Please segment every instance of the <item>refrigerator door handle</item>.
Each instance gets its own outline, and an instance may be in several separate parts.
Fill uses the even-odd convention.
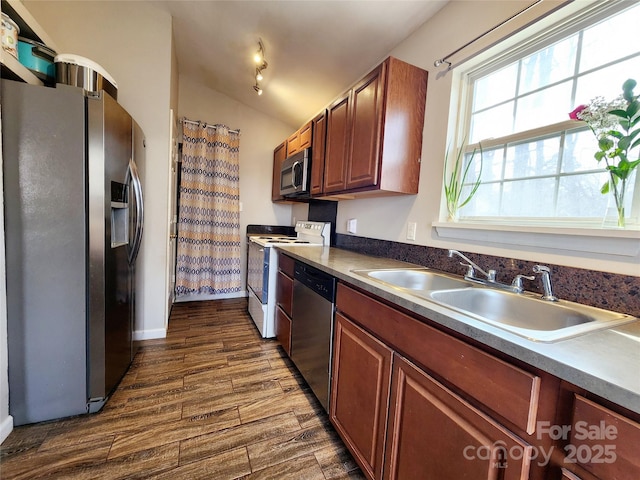
[[[131,185],[135,196],[136,206],[136,220],[134,237],[130,247],[128,256],[131,266],[135,263],[139,250],[141,242],[143,230],[144,212],[143,195],[141,183],[136,164],[134,160],[130,159],[127,172],[126,183]]]

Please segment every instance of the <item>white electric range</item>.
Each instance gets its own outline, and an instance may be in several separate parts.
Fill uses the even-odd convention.
[[[251,235],[248,239],[248,265],[247,272],[248,310],[262,337],[267,338],[275,337],[275,326],[276,282],[278,266],[278,259],[276,249],[270,247],[281,245],[312,246],[330,246],[331,224],[327,222],[297,221],[295,228],[296,236],[276,235]]]

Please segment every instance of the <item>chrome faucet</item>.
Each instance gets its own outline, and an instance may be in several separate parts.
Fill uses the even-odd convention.
[[[496,275],[496,271],[491,269],[486,272],[480,267],[460,252],[459,251],[450,249],[448,252],[448,257],[452,258],[456,255],[463,259],[466,263],[461,262],[459,263],[467,268],[467,272],[465,276],[465,279],[478,281],[482,281],[482,279],[478,279],[475,275],[475,271],[478,271],[486,277],[486,281],[491,283],[495,282]]]
[[[492,269],[485,271],[480,267],[464,255],[458,251],[450,249],[448,252],[448,257],[452,258],[457,255],[466,262],[460,262],[460,264],[468,268],[465,276],[465,280],[495,288],[509,291],[519,294],[524,292],[522,281],[523,279],[534,280],[536,276],[516,275],[511,284],[506,284],[496,281],[496,271]],[[475,271],[479,272],[486,277],[486,279],[476,277]]]
[[[518,273],[512,282],[511,287],[512,287],[512,291],[516,293],[522,293],[524,290],[522,282],[523,279],[531,280],[535,280],[535,276],[528,276],[519,274]]]
[[[534,273],[540,273],[544,291],[544,294],[541,298],[548,301],[558,301],[558,298],[554,296],[552,286],[549,267],[541,265],[535,265],[533,268]]]

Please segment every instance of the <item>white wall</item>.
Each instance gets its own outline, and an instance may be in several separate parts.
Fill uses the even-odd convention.
[[[92,59],[108,71],[118,83],[118,101],[139,123],[145,134],[147,147],[143,181],[145,201],[145,226],[137,274],[143,287],[137,294],[137,315],[134,335],[138,338],[163,336],[168,309],[166,300],[166,262],[168,235],[167,208],[169,157],[169,137],[172,67],[172,21],[170,15],[144,2],[84,1],[24,1],[25,5],[56,44],[60,53],[74,53]]]
[[[246,265],[245,233],[247,224],[280,225],[291,225],[291,209],[289,205],[275,204],[271,202],[271,185],[274,148],[298,128],[285,124],[278,120],[246,106],[222,94],[184,76],[180,76],[179,85],[179,116],[192,120],[215,124],[224,124],[233,129],[240,129],[240,201],[242,205],[240,216],[240,227],[242,242],[242,266]],[[243,274],[243,289],[246,280]]]
[[[442,171],[447,139],[447,128],[450,123],[450,103],[453,75],[443,67],[435,68],[433,62],[463,45],[522,9],[531,1],[493,1],[452,1],[408,38],[395,48],[390,54],[429,71],[419,193],[415,196],[407,196],[341,201],[338,208],[337,231],[346,234],[346,223],[349,218],[357,218],[357,235],[366,237],[424,245],[441,248],[454,248],[467,251],[631,275],[640,275],[640,256],[603,255],[595,253],[558,251],[559,245],[549,248],[539,247],[534,238],[532,247],[501,245],[478,240],[464,241],[439,238],[431,224],[439,220],[442,185]],[[418,228],[416,242],[406,240],[407,221],[417,222]],[[515,28],[521,22],[515,21],[498,30],[491,38],[493,42]],[[458,62],[478,48],[473,45],[453,59]],[[545,8],[555,2],[544,2],[539,8]],[[612,241],[605,238],[598,241],[604,244]],[[294,208],[294,215],[298,214],[300,208]]]

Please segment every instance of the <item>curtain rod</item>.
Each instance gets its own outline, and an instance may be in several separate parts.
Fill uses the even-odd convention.
[[[434,66],[437,67],[441,66],[444,63],[449,64],[447,68],[451,68],[452,64],[447,59],[484,37],[527,11],[543,1],[544,0],[537,0],[533,3],[522,10],[513,15],[502,22],[483,33],[447,55],[438,60],[434,61]]]
[[[195,121],[189,120],[185,118],[181,118],[179,123],[187,123],[200,126],[204,128],[211,128],[216,129],[218,125],[212,124],[208,124],[204,122],[199,121]],[[235,130],[229,129],[229,133],[234,133],[240,135],[240,129]]]

